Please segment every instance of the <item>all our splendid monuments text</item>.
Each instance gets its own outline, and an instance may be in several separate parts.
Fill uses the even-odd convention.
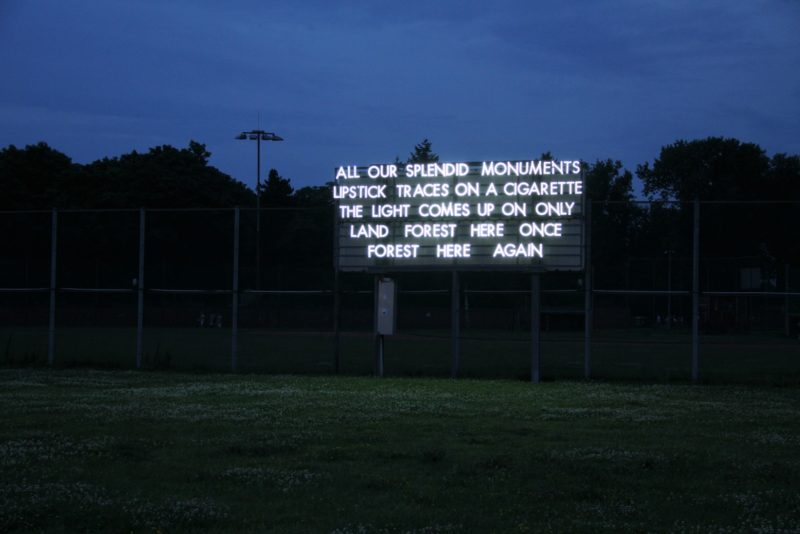
[[[572,270],[582,268],[582,223],[584,184],[580,161],[528,160],[439,163],[382,164],[363,166],[349,165],[336,168],[332,195],[337,204],[337,267],[347,270],[366,270],[383,267],[412,268],[459,266],[471,268],[522,267]]]

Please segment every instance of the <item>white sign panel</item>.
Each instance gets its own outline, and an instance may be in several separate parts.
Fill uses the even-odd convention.
[[[463,269],[493,269],[542,271],[583,269],[584,189],[583,173],[579,161],[525,160],[410,164],[345,165],[336,168],[332,195],[336,202],[336,265],[340,270],[383,272],[398,270]]]

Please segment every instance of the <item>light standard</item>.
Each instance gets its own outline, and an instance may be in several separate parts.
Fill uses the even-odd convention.
[[[257,130],[245,131],[239,134],[236,138],[238,140],[257,140],[257,171],[256,194],[256,289],[260,289],[261,272],[260,267],[260,247],[261,243],[260,236],[260,196],[261,148],[261,141],[283,141],[283,138],[271,132],[267,132],[259,129]]]
[[[667,257],[667,265],[668,269],[667,278],[668,308],[667,313],[667,328],[671,330],[672,326],[671,299],[672,294],[671,291],[671,284],[672,280],[671,273],[672,256],[675,250],[669,249],[663,252]]]

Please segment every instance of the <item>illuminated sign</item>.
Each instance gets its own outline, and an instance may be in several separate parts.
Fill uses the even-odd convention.
[[[584,185],[580,161],[525,160],[442,163],[355,165],[336,167],[332,195],[336,202],[336,267],[346,271],[382,271],[448,269],[496,269],[542,271],[583,269]]]

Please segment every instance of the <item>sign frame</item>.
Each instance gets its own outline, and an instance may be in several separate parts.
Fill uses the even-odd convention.
[[[513,263],[492,262],[490,257],[480,264],[459,262],[457,257],[450,261],[446,259],[436,264],[418,262],[406,265],[393,261],[385,264],[378,262],[356,266],[343,266],[341,261],[342,255],[342,226],[355,221],[341,217],[342,198],[334,198],[333,255],[334,268],[339,271],[375,274],[394,272],[514,272],[527,273],[568,272],[577,273],[585,271],[587,260],[586,256],[587,240],[587,197],[584,165],[581,160],[571,162],[580,166],[580,173],[568,173],[532,174],[527,176],[499,177],[495,181],[504,186],[508,181],[518,183],[522,180],[533,180],[541,182],[555,182],[560,177],[579,178],[581,185],[580,195],[574,194],[571,198],[578,197],[579,212],[564,219],[537,219],[541,221],[579,221],[571,227],[577,228],[575,244],[567,245],[574,251],[568,256],[578,258],[574,266],[563,268],[546,265],[543,255],[539,262]],[[476,177],[475,170],[485,165],[487,161],[448,163],[452,165],[465,164],[469,166],[469,173],[463,176],[437,177],[435,183],[457,184],[460,178]],[[336,167],[335,172],[341,173],[343,168],[354,169],[367,169],[373,167],[384,167],[392,164],[383,163],[366,165]],[[446,220],[450,222],[461,223],[467,222],[472,223],[483,222],[473,215],[466,217]],[[543,162],[551,160],[504,160],[500,163],[507,164]],[[398,174],[409,164],[395,163],[398,168]],[[492,219],[503,222],[516,220],[510,217],[503,219]],[[431,218],[429,222],[434,223],[443,222],[439,219]],[[365,200],[362,205],[368,206],[375,203]],[[335,181],[332,190],[338,185],[343,185],[341,181]],[[483,175],[478,178],[491,179],[492,175]],[[401,224],[396,220],[389,220],[388,224]],[[407,177],[398,175],[396,180]],[[531,199],[545,198],[539,195]],[[437,162],[438,166],[446,163]],[[397,186],[396,181],[391,184]]]

